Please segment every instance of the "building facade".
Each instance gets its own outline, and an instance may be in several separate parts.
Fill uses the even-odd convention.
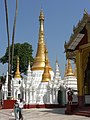
[[[73,33],[70,38],[70,40],[66,43],[65,44],[66,58],[68,58],[74,60],[76,62],[77,70],[77,81],[78,97],[78,102],[79,106],[84,106],[86,104],[90,104],[90,61],[89,63],[90,59],[90,15],[85,11],[84,10],[83,18],[78,22],[77,26],[73,28]]]

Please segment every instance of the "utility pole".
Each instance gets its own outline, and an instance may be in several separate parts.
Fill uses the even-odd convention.
[[[13,61],[14,49],[14,38],[15,34],[16,22],[17,10],[18,6],[17,8],[18,4],[18,0],[16,0],[16,7],[15,14],[13,27],[12,40],[12,49],[10,53],[10,38],[9,31],[8,18],[8,11],[7,4],[7,0],[4,0],[5,7],[6,19],[6,27],[7,31],[8,43],[8,99],[11,99],[11,86],[12,72]]]
[[[18,11],[18,0],[16,0],[16,6],[14,19],[13,29],[12,38],[12,44],[11,57],[11,75],[12,73],[13,66],[13,62],[14,50],[14,39],[15,35],[16,23],[16,19]]]

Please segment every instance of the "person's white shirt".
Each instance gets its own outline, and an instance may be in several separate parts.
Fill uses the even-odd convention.
[[[23,106],[23,102],[20,102],[19,104],[19,108],[21,108],[22,110]]]
[[[19,108],[21,108],[22,110],[24,103],[23,105],[23,101],[18,100]]]

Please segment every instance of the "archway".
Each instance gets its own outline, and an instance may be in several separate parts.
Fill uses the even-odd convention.
[[[58,92],[58,102],[61,106],[63,101],[62,91],[60,89]]]

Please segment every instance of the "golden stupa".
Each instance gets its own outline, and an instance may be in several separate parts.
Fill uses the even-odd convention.
[[[44,15],[42,10],[40,11],[39,21],[40,21],[40,28],[39,28],[39,40],[38,41],[37,53],[36,53],[36,56],[34,60],[34,62],[33,65],[31,69],[32,69],[33,72],[34,70],[44,70],[44,67],[45,67],[45,48],[46,48],[46,45],[45,45],[45,40],[44,40]],[[52,68],[50,67],[50,65],[49,65],[49,70],[52,70]],[[48,59],[48,58],[47,58]],[[49,61],[49,60],[48,61]]]
[[[21,78],[19,68],[19,57],[17,57],[17,66],[14,78]]]
[[[74,76],[74,75],[71,65],[70,59],[68,59],[67,64],[67,69],[66,67],[67,71],[66,72],[66,76]]]
[[[49,70],[49,65],[48,58],[48,54],[47,56],[48,52],[46,48],[45,50],[45,64],[44,71],[42,75],[42,81],[40,82],[47,82],[51,80],[51,76]]]

